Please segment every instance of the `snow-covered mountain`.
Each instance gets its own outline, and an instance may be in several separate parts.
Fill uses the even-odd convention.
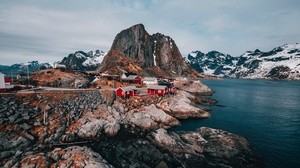
[[[63,58],[63,60],[59,63],[66,65],[67,69],[74,70],[80,70],[84,71],[89,70],[95,70],[99,65],[102,61],[105,55],[105,54],[103,51],[99,50],[94,50],[96,51],[85,52],[81,51],[77,51],[74,53],[69,54],[68,56]]]
[[[286,44],[282,46],[274,48],[274,49],[268,52],[263,52],[259,50],[252,51],[248,51],[243,54],[239,57],[233,57],[227,54],[224,54],[216,51],[212,51],[206,54],[196,51],[189,54],[186,60],[198,71],[208,75],[214,75],[221,76],[238,78],[265,79],[283,79],[300,80],[300,44],[296,43],[297,44]]]
[[[217,51],[211,51],[206,54],[203,53],[199,51],[193,51],[187,56],[187,60],[192,67],[199,72],[209,75],[222,76],[220,77],[226,76],[234,69],[238,59],[227,54],[221,53]]]
[[[258,50],[245,52],[242,56],[240,56],[235,69],[230,74],[230,76],[240,78],[252,78],[256,79],[256,78],[279,79],[285,79],[300,80],[300,44],[296,43],[297,44],[286,44],[282,46],[274,48],[274,49],[268,52],[263,52]]]

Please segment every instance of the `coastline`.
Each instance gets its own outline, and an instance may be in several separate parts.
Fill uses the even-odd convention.
[[[146,166],[151,167],[161,166],[174,167],[192,167],[199,165],[210,167],[230,166],[235,167],[245,166],[252,167],[263,167],[263,163],[253,152],[248,141],[242,137],[225,131],[208,128],[200,128],[196,131],[175,133],[166,129],[180,124],[180,120],[191,118],[210,118],[210,113],[196,105],[201,99],[200,95],[214,94],[208,87],[200,82],[176,83],[175,86],[179,89],[176,94],[165,97],[154,96],[115,100],[103,92],[97,90],[84,93],[24,94],[9,98],[1,97],[9,106],[2,105],[1,130],[2,135],[0,141],[2,145],[1,160],[1,166],[5,167],[34,165],[40,167],[44,165],[63,167],[69,165],[96,165],[106,167]],[[89,143],[78,146],[69,144],[84,141]],[[11,139],[13,143],[9,145],[7,139]],[[74,155],[70,155],[70,151],[76,151]],[[36,164],[30,160],[40,160]],[[89,156],[94,159],[88,159],[83,156]],[[66,148],[54,148],[60,146]],[[111,161],[113,157],[117,161]],[[100,149],[108,149],[104,151]]]

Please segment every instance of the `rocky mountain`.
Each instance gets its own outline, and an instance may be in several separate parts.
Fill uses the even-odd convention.
[[[217,51],[211,51],[206,54],[199,51],[192,51],[187,57],[187,62],[197,71],[204,74],[209,75],[222,76],[220,77],[226,76],[233,70],[235,69],[235,66],[238,59],[237,58],[227,54],[221,53]]]
[[[36,70],[47,69],[52,68],[52,67],[51,63],[43,63],[36,61],[30,61],[32,62],[24,63],[19,63],[8,66],[9,65],[0,65],[0,72],[4,73],[6,76],[11,77],[15,77],[19,74],[27,74],[27,72],[38,71]]]
[[[201,76],[197,72],[190,67],[184,60],[174,40],[168,36],[158,33],[151,35],[147,32],[142,24],[138,24],[133,26],[118,33],[114,40],[110,50],[97,70],[100,72],[117,73],[119,74],[123,70],[140,74],[146,76],[150,76],[154,75],[159,76]]]
[[[97,69],[97,68],[102,61],[104,57],[105,53],[103,51],[97,50],[95,51],[85,52],[81,51],[77,51],[74,53],[69,54],[67,57],[64,57],[60,64],[66,65],[67,69],[72,70],[79,70],[84,71],[89,70],[93,70]]]
[[[274,48],[273,50],[266,52],[261,51],[257,49],[254,51],[248,51],[243,54],[239,57],[233,57],[227,54],[224,54],[216,51],[212,51],[206,54],[199,51],[195,51],[191,53],[187,56],[187,62],[191,64],[198,72],[203,72],[204,74],[238,78],[265,79],[283,79],[300,80],[300,44],[296,43],[297,44],[286,44],[282,46]]]

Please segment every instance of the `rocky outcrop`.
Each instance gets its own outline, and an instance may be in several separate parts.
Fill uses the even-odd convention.
[[[207,168],[226,167],[254,167],[258,168],[264,166],[263,162],[255,156],[250,147],[248,142],[243,137],[220,130],[203,127],[195,131],[189,132],[181,132],[177,133],[168,131],[162,128],[148,133],[143,137],[132,137],[118,141],[100,142],[89,144],[89,147],[100,154],[109,163],[115,167],[209,167]]]
[[[208,86],[203,84],[203,83],[198,80],[197,81],[185,80],[177,80],[174,82],[174,86],[179,89],[190,93],[192,94],[201,95],[212,95],[213,93],[213,92]]]
[[[159,109],[153,104],[151,104],[151,105],[143,107],[144,108],[129,111],[125,116],[128,121],[135,126],[136,126],[143,130],[152,130],[160,128],[169,128],[173,126],[179,125],[179,121],[175,118],[170,115],[166,114],[163,110]]]
[[[173,39],[168,36],[158,33],[151,35],[147,32],[142,24],[138,24],[133,26],[118,33],[113,42],[112,46],[110,50],[97,70],[101,72],[117,73],[121,72],[116,72],[116,68],[110,64],[113,60],[118,62],[117,66],[120,69],[125,70],[131,72],[136,72],[141,75],[152,76],[184,76],[197,77],[201,76],[188,65],[184,60],[177,46]]]
[[[148,138],[149,138],[151,142],[172,153],[175,158],[180,161],[182,167],[195,167],[199,166],[206,167],[264,167],[263,162],[255,156],[250,147],[248,141],[244,138],[240,136],[224,131],[205,127],[200,127],[197,131],[193,132],[178,132],[180,133],[168,132],[163,129],[159,129],[149,134]]]
[[[210,116],[210,114],[206,111],[202,109],[196,105],[193,105],[192,99],[194,98],[194,95],[192,95],[186,92],[181,90],[176,93],[176,95],[165,99],[161,101],[157,104],[158,107],[163,110],[167,113],[172,116],[180,119],[195,118],[209,118]]]

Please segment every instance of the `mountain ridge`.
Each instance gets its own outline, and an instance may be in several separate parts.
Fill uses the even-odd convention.
[[[275,48],[270,51],[264,52],[257,49],[253,51],[247,51],[239,57],[233,57],[227,54],[225,54],[215,51],[211,51],[217,53],[214,59],[210,59],[214,57],[210,53],[205,54],[199,51],[192,52],[187,56],[187,60],[198,72],[202,72],[207,75],[214,75],[222,77],[242,78],[257,79],[281,79],[300,80],[300,45],[297,43],[293,44],[285,44],[281,46]]]

